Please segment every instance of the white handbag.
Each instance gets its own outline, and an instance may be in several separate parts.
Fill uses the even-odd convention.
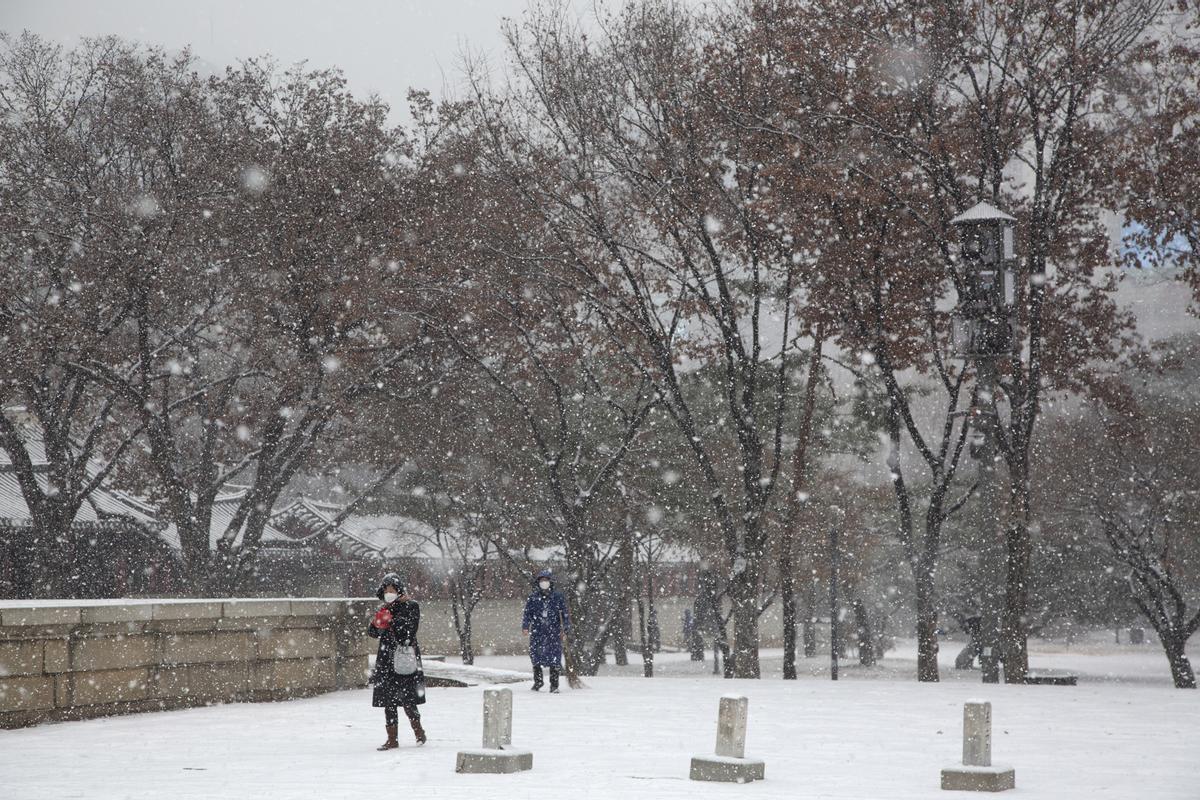
[[[419,667],[419,661],[414,646],[397,645],[393,658],[393,670],[397,675],[408,676],[415,674]]]

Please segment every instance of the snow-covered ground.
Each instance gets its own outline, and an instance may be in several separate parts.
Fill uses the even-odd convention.
[[[1079,687],[979,685],[978,674],[944,670],[942,684],[916,684],[911,651],[902,646],[873,671],[847,665],[838,684],[821,678],[826,658],[803,662],[806,672],[798,682],[719,680],[681,654],[661,655],[656,679],[640,679],[640,662],[587,681],[588,689],[553,696],[514,685],[514,745],[534,751],[534,771],[504,776],[454,774],[455,752],[480,745],[482,687],[431,690],[423,713],[431,741],[422,749],[411,745],[403,721],[400,751],[375,752],[383,736],[381,715],[364,689],[283,703],[230,705],[0,731],[0,797],[10,800],[41,798],[168,798],[172,800],[285,797],[294,800],[377,796],[525,800],[533,797],[610,798],[861,798],[865,800],[910,800],[971,795],[940,792],[938,770],[960,758],[962,702],[976,697],[993,701],[995,761],[1016,767],[1016,797],[1051,800],[1197,800],[1200,796],[1200,692],[1170,689],[1162,655],[1149,648],[1080,646],[1055,654],[1053,646],[1038,645],[1033,662],[1038,667],[1071,670],[1081,675]],[[713,751],[718,698],[733,691],[751,698],[747,755],[766,760],[766,781],[746,787],[688,782],[689,756]],[[482,658],[478,665],[495,669],[528,668],[520,658]],[[765,674],[778,674],[778,653],[766,652]]]

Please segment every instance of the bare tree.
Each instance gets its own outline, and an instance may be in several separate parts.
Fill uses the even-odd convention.
[[[251,62],[206,85],[198,101],[203,115],[189,128],[167,115],[146,120],[142,135],[157,142],[145,170],[146,196],[154,198],[156,224],[175,223],[187,231],[173,248],[159,248],[150,259],[130,265],[132,361],[128,367],[99,359],[81,359],[77,367],[125,399],[146,439],[147,484],[179,531],[186,567],[198,585],[231,592],[251,567],[274,504],[293,477],[317,455],[317,446],[335,430],[353,404],[395,382],[419,386],[408,371],[397,381],[419,344],[418,325],[404,321],[403,285],[412,288],[411,275],[401,274],[395,242],[389,238],[401,192],[384,159],[401,145],[387,129],[382,105],[354,101],[337,73],[284,72],[280,82],[271,67]],[[234,480],[250,487],[224,529],[211,539],[214,500]]]
[[[998,444],[1009,480],[1004,538],[1005,565],[1002,634],[1006,679],[1020,682],[1026,673],[1025,619],[1030,543],[1031,438],[1045,391],[1092,388],[1096,362],[1115,359],[1127,348],[1130,322],[1111,301],[1114,281],[1098,278],[1098,267],[1111,263],[1099,200],[1115,182],[1101,153],[1117,154],[1116,124],[1101,112],[1164,6],[1156,0],[1109,3],[848,3],[831,0],[819,3],[780,2],[753,7],[763,42],[763,74],[776,76],[792,100],[783,113],[759,118],[756,126],[789,142],[787,194],[824,251],[850,248],[849,259],[881,259],[896,270],[883,270],[875,295],[886,307],[832,300],[830,307],[848,309],[859,319],[856,350],[869,349],[883,377],[892,417],[889,428],[906,434],[930,471],[934,498],[950,487],[964,427],[952,434],[960,394],[972,395],[973,376],[945,365],[945,346],[935,343],[945,323],[938,303],[960,285],[949,219],[981,198],[1017,213],[1021,235],[1012,349],[1003,365],[1000,397],[972,398],[964,407],[1002,415]],[[950,400],[940,446],[918,431],[898,378],[909,367],[936,376]],[[936,529],[943,512],[934,501],[927,516],[926,553],[936,553]],[[898,303],[902,282],[925,271],[920,294]],[[917,352],[906,343],[917,325],[931,334]],[[932,678],[929,634],[921,635],[925,679]],[[934,559],[917,557],[914,568],[928,576]],[[898,506],[904,519],[910,514],[898,485]],[[929,602],[919,601],[926,608],[921,625],[930,631]]]
[[[789,408],[793,292],[800,267],[750,208],[769,188],[755,157],[721,127],[712,91],[702,80],[705,58],[695,16],[670,3],[639,3],[599,20],[603,33],[596,41],[585,36],[561,9],[544,7],[508,34],[517,77],[499,94],[474,81],[487,161],[538,219],[556,246],[544,255],[597,314],[612,348],[649,383],[690,449],[722,536],[734,606],[735,670],[740,677],[758,677],[758,628],[764,565],[769,554],[763,522],[783,463],[783,423]],[[720,363],[720,394],[725,404],[724,425],[710,432],[699,426],[680,384],[688,357]],[[714,457],[726,443],[732,443],[733,462]],[[745,102],[753,100],[752,87],[742,87]]]
[[[18,571],[18,595],[63,589],[39,584],[54,577],[51,555],[68,536],[81,506],[122,462],[139,430],[123,425],[122,397],[76,365],[82,360],[101,359],[128,365],[130,358],[129,322],[137,299],[127,277],[127,265],[146,259],[178,238],[173,226],[154,223],[160,209],[143,191],[144,142],[140,128],[148,116],[161,115],[167,125],[193,114],[197,80],[187,72],[186,59],[169,60],[157,52],[141,53],[114,39],[86,40],[70,52],[27,33],[18,38],[0,34],[0,251],[6,266],[0,273],[0,337],[6,349],[0,368],[0,447],[7,453],[32,518],[24,549],[29,560]],[[17,419],[26,413],[36,429],[24,428]]]
[[[1129,382],[1124,403],[1094,404],[1080,410],[1056,415],[1046,437],[1048,468],[1043,492],[1057,498],[1055,518],[1084,537],[1105,543],[1112,561],[1125,575],[1130,600],[1159,636],[1176,687],[1196,688],[1195,672],[1186,654],[1187,642],[1200,628],[1200,539],[1193,523],[1200,511],[1200,478],[1191,444],[1200,436],[1200,422],[1193,388],[1196,347],[1170,341],[1165,364],[1152,367]],[[1161,368],[1173,364],[1184,372],[1164,381]],[[1151,389],[1137,387],[1138,377],[1154,377],[1159,385]]]

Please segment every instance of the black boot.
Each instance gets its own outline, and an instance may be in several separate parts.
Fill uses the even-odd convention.
[[[533,670],[534,680],[532,688],[533,691],[539,691],[543,685],[543,673],[541,665],[534,665]]]
[[[559,693],[559,676],[560,678],[559,668],[555,666],[549,666],[550,682],[550,693]]]

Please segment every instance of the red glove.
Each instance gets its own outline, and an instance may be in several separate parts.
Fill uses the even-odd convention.
[[[390,627],[393,617],[392,613],[387,607],[379,609],[375,615],[372,623],[374,627],[381,630],[385,630]]]

